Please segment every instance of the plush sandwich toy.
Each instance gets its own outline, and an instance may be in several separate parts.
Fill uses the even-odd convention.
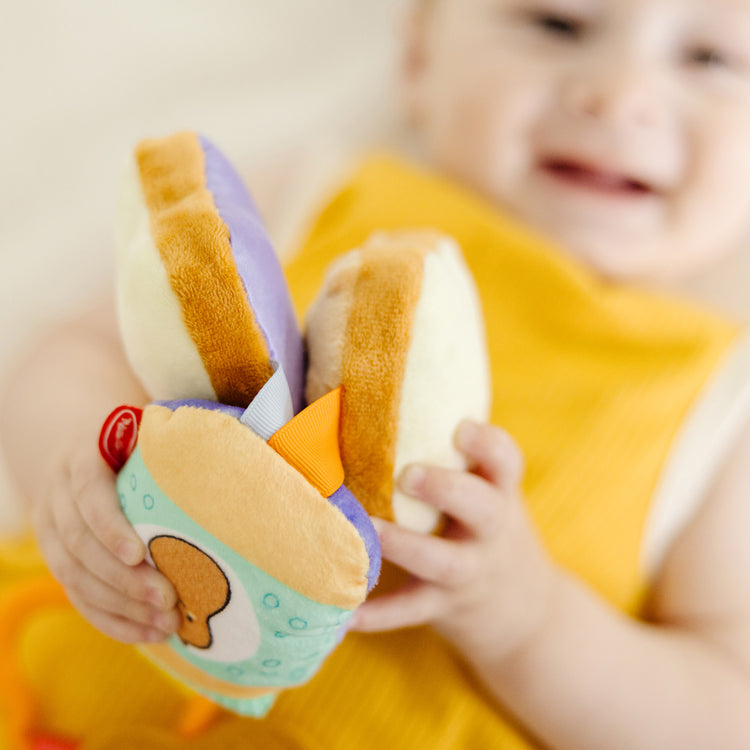
[[[149,560],[175,585],[183,624],[167,643],[140,647],[147,657],[185,684],[235,712],[262,717],[280,690],[308,681],[344,635],[349,617],[376,584],[381,552],[369,515],[392,519],[416,529],[433,530],[438,520],[431,510],[394,492],[394,478],[406,463],[417,460],[458,466],[451,435],[461,417],[487,418],[489,390],[482,324],[473,284],[453,241],[427,231],[377,236],[335,263],[309,316],[308,367],[283,275],[252,201],[234,170],[210,142],[190,132],[139,144],[124,181],[118,225],[118,307],[123,339],[130,363],[155,401],[142,410],[125,406],[115,410],[103,426],[99,449],[115,471],[123,511],[147,546]]]
[[[465,417],[486,421],[489,411],[490,389],[484,329],[475,285],[455,241],[432,231],[403,231],[372,236],[364,245],[345,254],[330,266],[322,287],[307,314],[306,327],[309,362],[306,380],[306,396],[311,402],[341,384],[344,388],[339,442],[348,485],[370,514],[421,532],[434,531],[440,521],[434,508],[398,492],[394,481],[408,463],[423,462],[454,468],[464,468],[463,458],[452,445],[457,424]]]

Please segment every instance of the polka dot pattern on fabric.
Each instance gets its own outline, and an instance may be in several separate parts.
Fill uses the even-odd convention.
[[[241,685],[282,688],[303,683],[314,675],[321,663],[341,639],[343,626],[353,613],[317,603],[304,597],[241,558],[198,527],[176,506],[173,500],[163,494],[143,462],[138,446],[129,459],[130,464],[118,477],[117,484],[120,502],[129,520],[138,528],[148,528],[151,536],[157,528],[181,538],[186,535],[199,541],[209,550],[215,550],[235,574],[242,575],[241,584],[260,626],[260,644],[256,653],[250,658],[208,661],[204,655],[183,645],[176,636],[170,642],[178,653],[211,675]],[[214,628],[221,622],[217,619],[232,614],[231,604],[213,619]],[[232,706],[232,699],[221,696],[219,702],[225,706]]]
[[[270,609],[275,609],[279,607],[280,601],[278,597],[272,593],[269,593],[264,596],[263,600],[263,604],[265,608]]]

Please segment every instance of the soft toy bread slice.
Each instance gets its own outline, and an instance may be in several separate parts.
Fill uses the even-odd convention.
[[[369,516],[345,485],[338,443],[341,391],[335,388],[302,410],[304,350],[283,274],[254,207],[237,174],[211,143],[191,132],[144,142],[137,148],[122,190],[118,243],[118,293],[121,330],[131,365],[157,403],[114,409],[101,431],[100,450],[115,473],[122,509],[148,549],[148,561],[161,570],[177,590],[182,620],[177,634],[166,643],[143,647],[146,655],[184,683],[239,714],[264,716],[279,691],[307,681],[344,636],[352,613],[376,583],[380,564],[380,546]]]
[[[340,433],[341,454],[348,486],[370,514],[393,521],[414,530],[432,531],[439,521],[437,511],[395,489],[395,478],[409,462],[424,462],[464,469],[464,461],[453,445],[455,429],[463,417],[487,420],[490,400],[489,372],[483,321],[474,281],[454,240],[436,233],[411,231],[375,235],[361,247],[339,258],[329,269],[323,286],[305,319],[309,364],[306,383],[307,401],[312,401],[341,384],[344,388]]]
[[[140,142],[128,164],[122,185],[117,222],[117,271],[119,324],[129,361],[151,396],[156,399],[204,398],[246,408],[280,362],[290,386],[295,412],[302,408],[303,362],[301,341],[283,274],[255,207],[235,170],[213,144],[193,132]]]
[[[315,402],[278,429],[267,442],[247,425],[244,410],[212,401],[186,400],[150,404],[143,410],[135,444],[115,480],[123,510],[148,549],[148,561],[159,569],[174,585],[182,618],[179,630],[167,643],[144,646],[140,649],[163,669],[226,708],[245,715],[265,716],[278,692],[309,680],[345,635],[351,614],[377,582],[381,551],[369,516],[342,482],[344,476],[337,445],[341,393],[337,389]],[[114,436],[121,418],[136,415],[132,406],[113,412]]]

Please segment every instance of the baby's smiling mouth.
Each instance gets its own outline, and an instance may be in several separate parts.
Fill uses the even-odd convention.
[[[656,191],[653,187],[642,181],[614,171],[577,161],[560,158],[552,158],[541,161],[540,166],[543,172],[557,181],[573,187],[617,197],[643,197],[655,195]]]

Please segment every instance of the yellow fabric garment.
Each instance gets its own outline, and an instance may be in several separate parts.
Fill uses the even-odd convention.
[[[580,576],[612,604],[637,617],[646,585],[638,563],[642,533],[653,492],[673,439],[687,413],[738,333],[736,325],[680,300],[604,282],[554,248],[465,191],[387,156],[368,160],[324,208],[287,275],[300,310],[305,310],[319,286],[325,266],[338,254],[362,243],[373,230],[431,227],[456,237],[476,278],[486,319],[494,388],[493,421],[511,432],[523,450],[527,466],[523,489],[533,519],[556,560]],[[283,695],[263,722],[225,715],[207,733],[182,747],[298,747],[334,750],[497,748],[508,750],[535,747],[493,704],[450,648],[426,627],[379,635],[350,634],[308,685]],[[82,622],[73,612],[41,614],[22,638],[23,660],[33,688],[42,694],[44,728],[86,738],[82,748],[97,748],[120,727],[140,750],[173,745],[157,741],[175,721],[182,694],[127,647],[112,643]]]
[[[688,409],[738,333],[738,326],[687,302],[634,287],[606,282],[547,242],[456,185],[385,155],[367,161],[324,209],[303,248],[286,272],[300,315],[314,297],[327,265],[336,255],[363,242],[372,231],[432,226],[456,238],[477,281],[486,323],[493,384],[492,421],[510,432],[522,448],[527,465],[524,488],[534,519],[556,559],[585,578],[616,606],[633,613],[637,608],[642,584],[638,563],[641,534],[649,502],[669,447]]]

